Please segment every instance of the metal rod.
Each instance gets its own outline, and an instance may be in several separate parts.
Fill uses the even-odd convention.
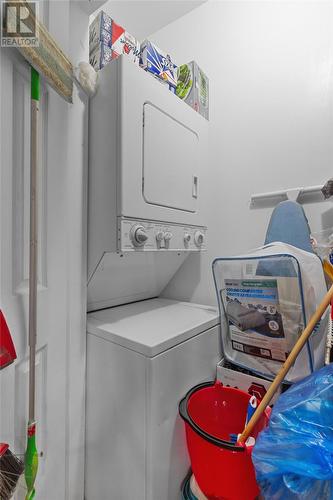
[[[30,243],[29,266],[29,349],[30,353],[29,364],[29,421],[35,420],[35,366],[36,350],[37,328],[37,286],[38,264],[38,184],[37,180],[38,174],[37,170],[38,148],[38,118],[39,104],[38,100],[32,99],[31,102],[31,151],[30,174]]]

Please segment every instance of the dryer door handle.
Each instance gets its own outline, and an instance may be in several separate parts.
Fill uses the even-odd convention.
[[[194,198],[198,198],[198,177],[194,175],[193,174],[192,183],[192,197]]]

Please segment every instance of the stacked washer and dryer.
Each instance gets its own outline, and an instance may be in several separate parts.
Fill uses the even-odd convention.
[[[190,467],[183,426],[178,415],[178,402],[189,389],[200,382],[213,379],[221,353],[218,311],[211,307],[161,298],[160,294],[188,256],[205,250],[207,228],[200,211],[200,169],[204,165],[207,148],[208,122],[150,75],[123,56],[105,67],[99,74],[99,88],[90,105],[89,132],[88,311],[86,448],[86,500],[131,500],[177,500],[181,493],[181,485]]]

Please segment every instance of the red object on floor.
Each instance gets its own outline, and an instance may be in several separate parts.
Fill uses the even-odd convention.
[[[15,349],[10,333],[7,323],[3,314],[0,309],[0,370],[6,367],[12,363],[17,357]]]
[[[224,386],[218,382],[200,384],[193,388],[180,403],[180,414],[185,421],[187,444],[193,473],[202,492],[211,500],[254,500],[260,493],[255,476],[255,471],[251,457],[253,446],[246,446],[235,444],[230,441],[230,434],[238,434],[243,432],[250,395],[240,390]],[[255,439],[258,434],[268,424],[269,410],[261,417],[252,435]]]
[[[0,457],[2,457],[6,452],[9,448],[9,445],[5,443],[0,443]]]

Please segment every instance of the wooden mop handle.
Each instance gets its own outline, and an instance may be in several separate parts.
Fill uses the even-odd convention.
[[[317,323],[318,323],[325,312],[331,301],[333,296],[333,285],[332,285],[315,312],[293,348],[285,362],[282,366],[261,402],[239,438],[237,443],[245,443],[250,436],[255,426],[268,405],[296,359],[298,355],[313,331]]]

